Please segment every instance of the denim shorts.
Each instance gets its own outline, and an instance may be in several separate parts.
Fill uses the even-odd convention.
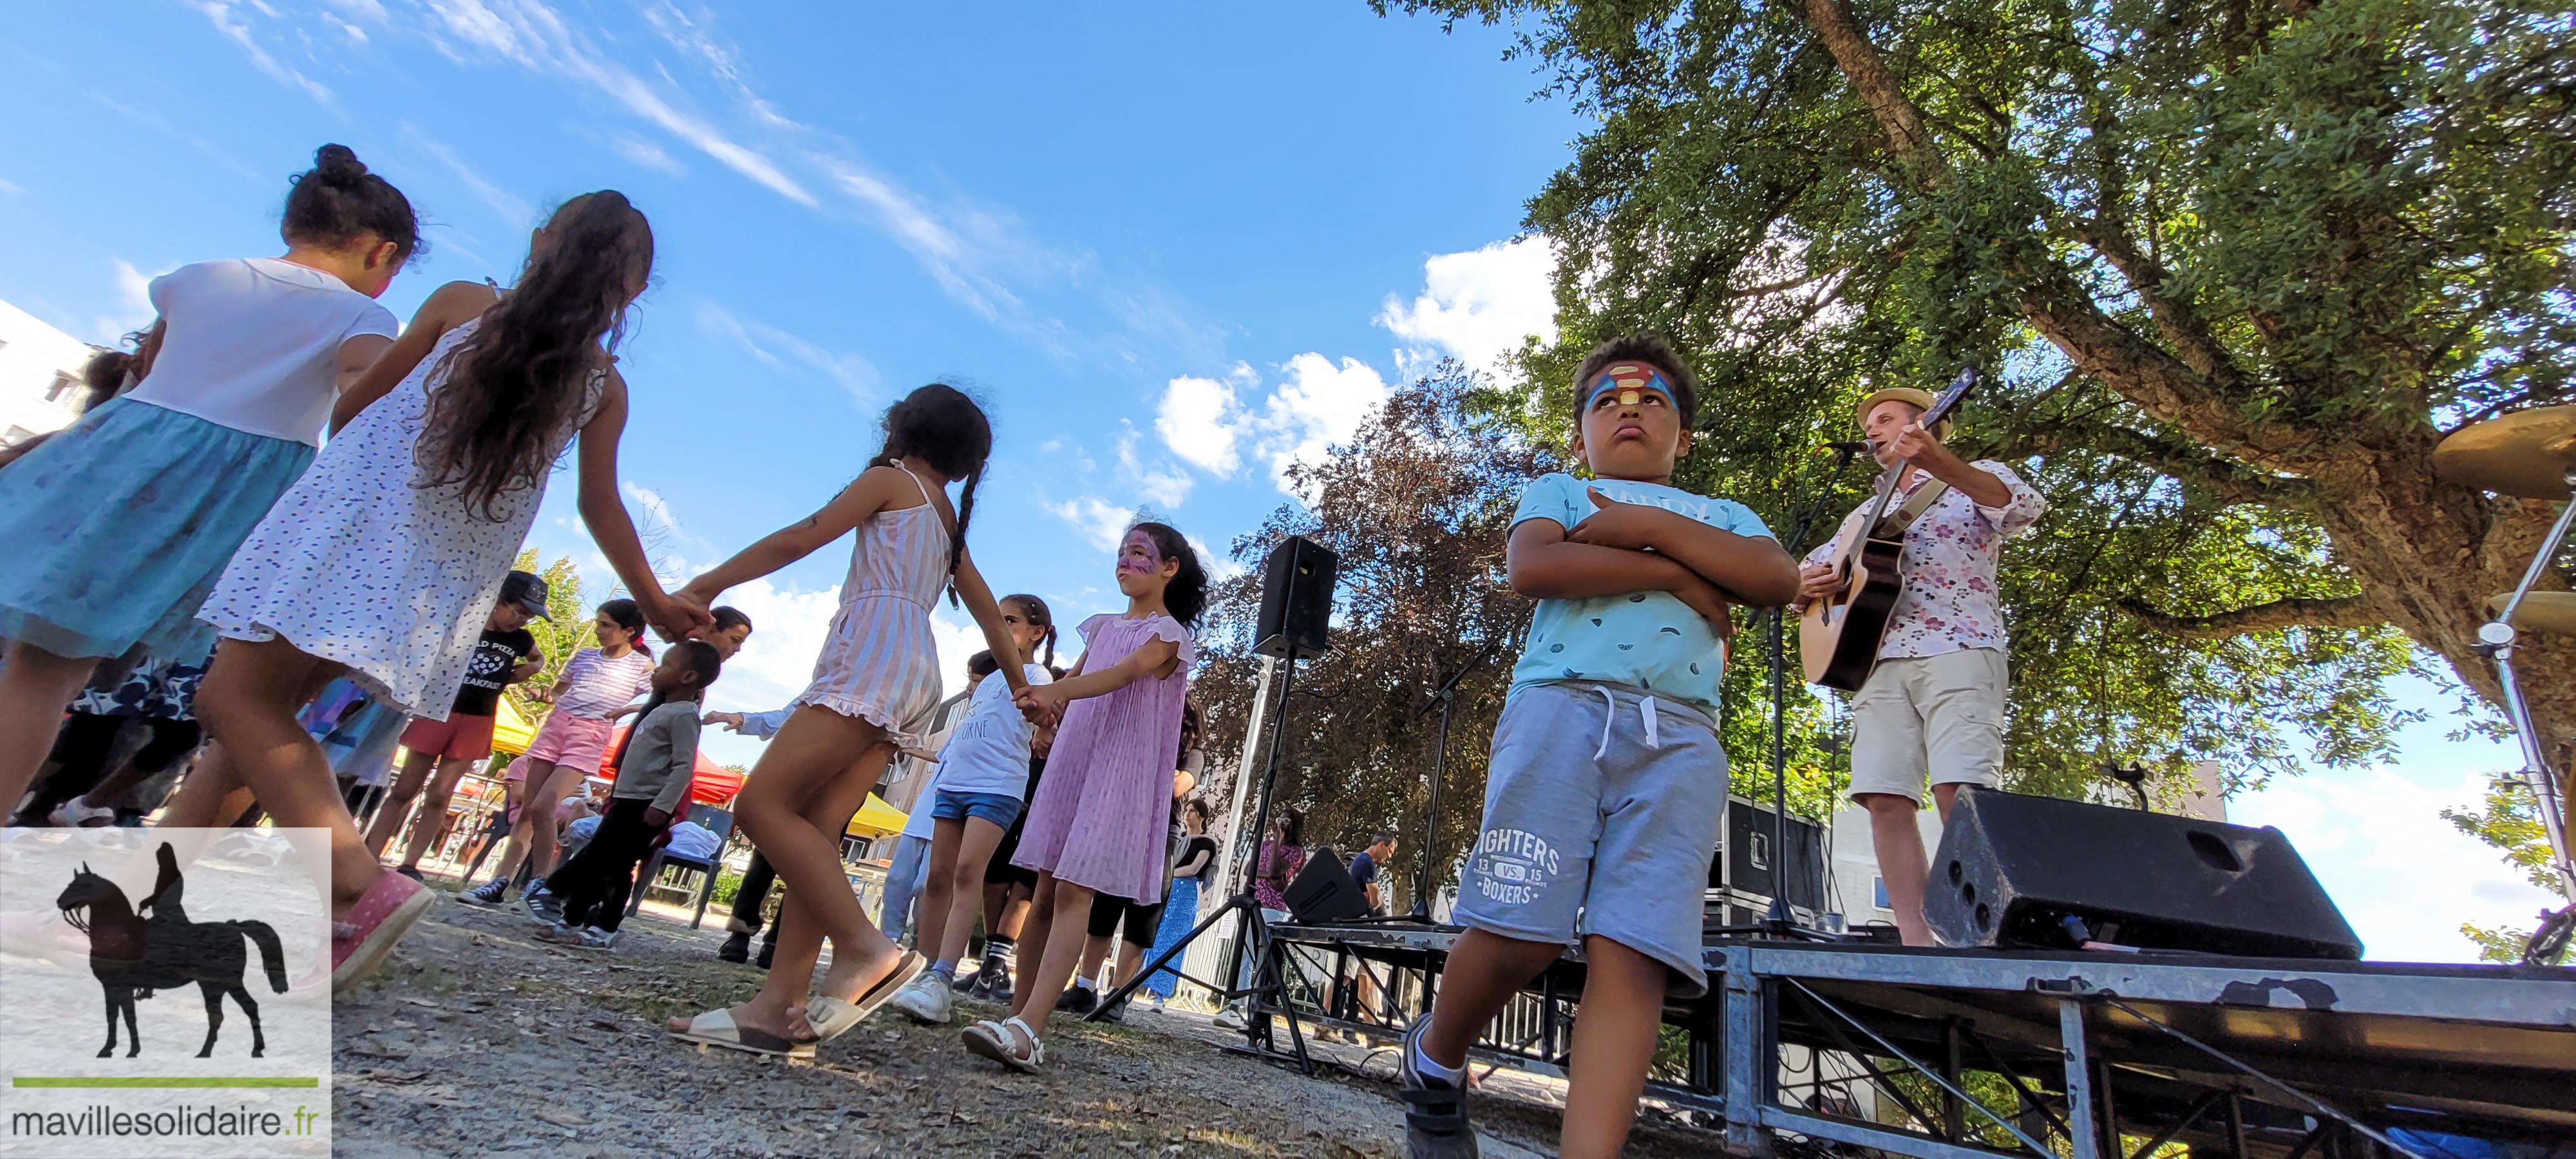
[[[932,815],[935,821],[960,820],[971,817],[985,820],[1006,831],[1020,815],[1025,803],[1017,797],[1004,794],[964,792],[951,792],[942,790],[935,793]]]

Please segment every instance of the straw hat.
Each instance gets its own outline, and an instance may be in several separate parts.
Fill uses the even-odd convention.
[[[1915,387],[1887,387],[1872,392],[1859,403],[1855,413],[1857,422],[1864,427],[1871,412],[1882,403],[1889,401],[1901,401],[1913,406],[1919,411],[1929,412],[1938,399],[1930,392]],[[1950,420],[1945,417],[1931,429],[1935,438],[1946,438],[1951,426]]]

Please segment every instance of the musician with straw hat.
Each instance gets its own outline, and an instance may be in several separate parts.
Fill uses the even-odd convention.
[[[1889,511],[1912,516],[1898,573],[1904,581],[1872,669],[1853,697],[1852,798],[1870,812],[1875,851],[1897,925],[1907,945],[1932,944],[1921,910],[1929,863],[1916,823],[1927,778],[1944,822],[1960,784],[1997,785],[2001,775],[2007,670],[2005,624],[1999,601],[1997,566],[2003,541],[2029,531],[2046,506],[2039,494],[2002,462],[1966,461],[1943,445],[1951,426],[1946,416],[1927,430],[1919,420],[1937,401],[1931,393],[1908,386],[1874,390],[1855,411],[1881,467],[1899,472]],[[1845,582],[1830,565],[1843,540],[1865,532],[1866,505],[1846,519],[1838,535],[1803,560],[1801,600],[1830,597]]]

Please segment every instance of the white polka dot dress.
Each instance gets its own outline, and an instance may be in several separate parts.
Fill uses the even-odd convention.
[[[458,485],[420,488],[414,454],[427,418],[429,391],[445,385],[444,358],[478,323],[470,321],[446,334],[407,379],[360,414],[322,450],[236,553],[199,614],[225,638],[257,641],[281,637],[308,654],[348,665],[348,677],[400,711],[423,718],[445,720],[505,577],[542,501],[545,482],[498,497],[491,518],[467,501]],[[557,452],[595,408],[603,380],[594,378],[575,425],[562,433]]]

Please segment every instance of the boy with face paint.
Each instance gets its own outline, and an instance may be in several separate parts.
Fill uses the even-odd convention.
[[[1729,777],[1715,728],[1732,603],[1775,607],[1796,597],[1798,571],[1758,518],[1741,504],[1672,488],[1674,462],[1689,449],[1698,383],[1663,339],[1641,334],[1604,343],[1585,359],[1574,378],[1574,455],[1590,467],[1589,483],[1559,472],[1526,486],[1508,540],[1507,568],[1514,590],[1539,601],[1492,744],[1482,831],[1468,859],[1453,920],[1468,928],[1452,948],[1433,1009],[1407,1032],[1401,1057],[1409,1152],[1418,1159],[1475,1155],[1475,1136],[1464,1111],[1466,1049],[1524,984],[1579,939],[1589,967],[1575,1034],[1561,1148],[1566,1157],[1613,1156],[1622,1148],[1651,1061],[1666,991],[1687,999],[1707,991],[1700,963],[1702,886],[1716,843]]]

